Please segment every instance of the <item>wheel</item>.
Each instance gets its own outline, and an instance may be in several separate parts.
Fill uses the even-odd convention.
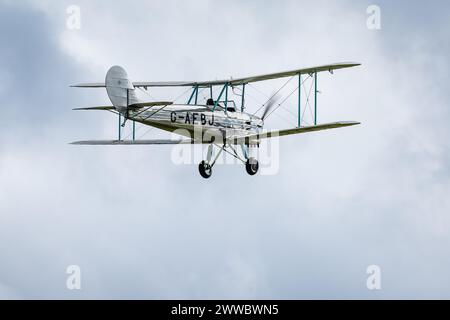
[[[199,172],[202,177],[206,179],[210,178],[212,174],[212,169],[210,165],[204,161],[202,161],[199,165]]]
[[[259,162],[254,158],[249,158],[246,163],[246,170],[248,174],[252,176],[256,174],[258,172],[259,168]]]

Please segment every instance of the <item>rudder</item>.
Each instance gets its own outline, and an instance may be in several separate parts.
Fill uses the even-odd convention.
[[[107,73],[105,81],[106,89],[109,99],[116,109],[118,111],[121,113],[126,112],[128,106],[139,103],[140,101],[137,97],[133,83],[129,79],[125,69],[120,66],[112,66]]]

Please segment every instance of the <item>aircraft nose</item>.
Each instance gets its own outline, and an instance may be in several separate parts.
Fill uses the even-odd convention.
[[[255,116],[253,120],[257,127],[258,127],[262,128],[264,125],[264,121],[260,118],[256,117]]]

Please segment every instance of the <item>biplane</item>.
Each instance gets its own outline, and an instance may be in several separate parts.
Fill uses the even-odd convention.
[[[123,68],[119,66],[112,66],[107,73],[105,82],[77,84],[71,87],[84,88],[105,88],[112,105],[86,108],[78,108],[73,110],[100,110],[113,112],[119,115],[119,136],[117,140],[101,140],[79,141],[71,143],[77,145],[165,145],[188,144],[208,144],[206,159],[199,164],[199,173],[204,178],[210,178],[212,174],[212,169],[223,150],[243,162],[249,175],[255,175],[259,169],[259,163],[255,156],[255,150],[260,147],[261,140],[265,139],[357,125],[361,123],[352,121],[317,124],[317,74],[321,72],[329,72],[333,74],[335,70],[359,66],[359,63],[339,63],[328,65],[242,78],[199,82],[190,81],[150,82],[132,82]],[[299,84],[298,91],[298,126],[294,128],[264,131],[265,121],[270,114],[275,103],[273,95],[264,105],[260,116],[245,111],[245,89],[248,84],[287,77],[298,77]],[[187,87],[191,91],[187,103],[179,104],[169,101],[143,101],[136,95],[136,89],[147,90],[158,87]],[[314,82],[314,124],[302,126],[301,111],[301,96],[302,74],[312,78]],[[136,139],[135,132],[136,122],[141,124],[177,134],[180,139],[158,139],[148,140]],[[132,139],[122,139],[120,131],[127,121],[132,121]],[[240,88],[240,108],[235,102],[229,100],[229,89]],[[198,102],[199,89],[209,90],[209,98],[203,103]],[[219,93],[214,98],[213,87]],[[219,150],[214,155],[215,148]]]

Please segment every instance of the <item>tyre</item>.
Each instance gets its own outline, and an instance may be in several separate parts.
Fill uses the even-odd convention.
[[[248,174],[252,176],[256,174],[258,172],[259,168],[259,162],[254,158],[249,158],[246,163],[246,170]]]
[[[210,165],[204,161],[202,161],[199,165],[199,172],[202,177],[206,179],[210,178],[212,174],[212,169]]]

